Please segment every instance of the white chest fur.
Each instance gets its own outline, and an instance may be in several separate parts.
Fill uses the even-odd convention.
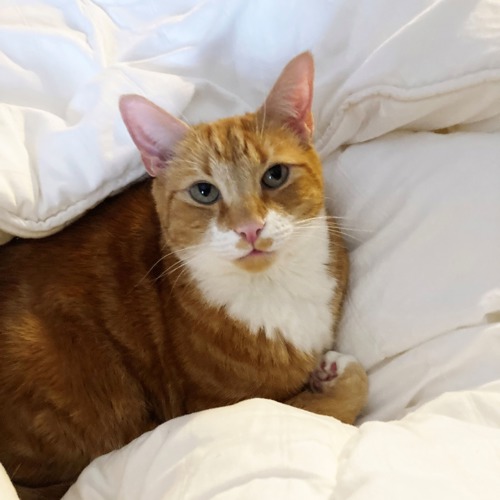
[[[330,256],[327,222],[323,219],[317,219],[290,236],[285,247],[280,250],[274,263],[265,272],[253,273],[241,269],[232,262],[213,254],[209,249],[205,248],[203,252],[188,260],[188,265],[195,280],[202,291],[208,303],[215,306],[224,306],[230,316],[244,323],[253,334],[263,329],[267,337],[272,339],[280,335],[303,352],[322,352],[333,347],[333,326],[336,319],[333,314],[332,301],[336,287],[336,280],[329,274],[329,261],[336,256]]]

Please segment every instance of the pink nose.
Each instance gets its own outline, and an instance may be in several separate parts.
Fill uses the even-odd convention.
[[[235,229],[238,234],[251,244],[253,245],[258,238],[265,224],[258,222],[250,222],[241,225]]]

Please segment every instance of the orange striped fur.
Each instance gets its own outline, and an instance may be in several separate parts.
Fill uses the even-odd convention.
[[[270,398],[353,423],[366,400],[367,378],[359,363],[351,362],[334,383],[326,383],[321,391],[314,391],[307,385],[324,352],[332,348],[347,281],[348,263],[338,228],[325,216],[321,164],[311,142],[312,58],[306,52],[289,63],[264,104],[256,113],[188,127],[144,99],[132,95],[121,100],[124,119],[154,180],[143,181],[104,203],[58,234],[38,241],[15,240],[0,250],[0,460],[16,483],[22,499],[58,498],[93,458],[122,446],[166,420],[195,411],[226,405],[253,397]],[[210,205],[193,199],[190,188],[207,191],[206,184],[216,187],[221,195]],[[264,182],[281,182],[287,172],[286,182],[270,189]]]

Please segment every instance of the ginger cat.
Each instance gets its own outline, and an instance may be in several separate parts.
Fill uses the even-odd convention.
[[[367,376],[355,358],[331,351],[346,286],[348,264],[340,233],[324,208],[322,167],[311,142],[313,62],[310,53],[302,53],[287,65],[261,108],[257,112],[190,127],[140,96],[123,96],[119,105],[126,125],[153,180],[135,185],[105,202],[57,235],[36,241],[16,240],[0,249],[0,458],[17,487],[22,499],[58,499],[93,458],[120,447],[166,420],[189,413],[256,397],[269,398],[352,423],[362,409],[367,395]]]

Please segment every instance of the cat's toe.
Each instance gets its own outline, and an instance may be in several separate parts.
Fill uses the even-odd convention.
[[[310,388],[312,392],[322,392],[333,387],[338,379],[343,373],[348,365],[352,363],[358,363],[356,359],[353,356],[344,354],[334,351],[327,351],[323,356],[319,366],[312,372],[310,379]]]

